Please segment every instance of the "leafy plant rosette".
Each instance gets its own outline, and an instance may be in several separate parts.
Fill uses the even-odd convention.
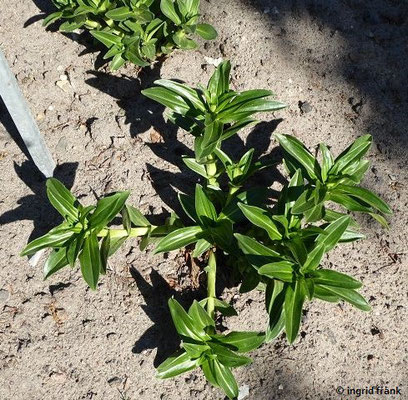
[[[365,312],[371,308],[359,291],[361,282],[341,272],[324,267],[324,256],[340,243],[355,241],[364,237],[359,231],[359,227],[348,211],[367,213],[386,227],[385,214],[392,214],[389,206],[375,194],[359,185],[369,165],[363,158],[371,145],[371,137],[366,135],[359,138],[335,158],[324,143],[320,145],[321,162],[297,139],[289,135],[275,135],[284,153],[283,160],[289,179],[271,205],[267,189],[250,187],[248,179],[256,172],[276,164],[266,159],[255,160],[252,148],[237,161],[222,151],[222,143],[245,126],[255,123],[253,115],[258,112],[282,109],[283,104],[269,98],[271,91],[255,90],[238,93],[229,88],[229,62],[225,62],[218,67],[206,88],[193,89],[174,81],[157,81],[158,87],[146,90],[145,94],[169,107],[172,120],[195,136],[195,158],[184,158],[185,165],[198,174],[200,180],[193,193],[179,193],[179,200],[185,214],[180,217],[173,214],[163,226],[154,226],[135,208],[126,203],[129,192],[120,192],[99,200],[96,206],[85,207],[56,179],[47,180],[47,191],[50,202],[62,215],[64,222],[45,235],[28,244],[21,255],[30,255],[43,248],[52,248],[44,268],[46,278],[69,264],[73,268],[78,258],[84,279],[92,289],[96,289],[100,274],[106,273],[109,258],[130,237],[139,237],[141,249],[156,241],[155,253],[164,253],[188,247],[193,249],[192,256],[206,261],[207,296],[185,309],[172,297],[168,304],[174,325],[182,340],[181,348],[157,368],[158,378],[169,378],[200,367],[210,384],[222,389],[230,399],[238,397],[238,385],[231,370],[252,362],[245,354],[272,340],[284,331],[289,344],[296,340],[300,328],[302,311],[306,302],[316,299],[336,303],[343,300]],[[221,268],[232,268],[240,278],[240,293],[258,290],[264,291],[267,320],[264,332],[231,332],[224,334],[217,330],[217,314],[236,315],[234,308],[216,295],[217,269]],[[109,223],[120,213],[124,228],[112,228]]]
[[[117,70],[128,61],[142,67],[148,66],[158,57],[169,54],[175,49],[191,50],[198,47],[197,43],[190,37],[196,33],[205,40],[214,40],[217,36],[217,31],[209,24],[200,22],[200,16],[199,12],[200,0],[51,0],[58,10],[44,18],[44,27],[60,20],[64,21],[58,29],[63,32],[71,32],[77,29],[88,29],[92,36],[108,48],[103,59],[112,59],[110,66],[112,70]]]

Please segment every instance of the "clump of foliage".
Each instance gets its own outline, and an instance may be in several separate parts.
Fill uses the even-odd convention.
[[[284,331],[289,343],[293,343],[298,335],[304,303],[315,299],[334,303],[345,301],[365,312],[371,307],[358,291],[362,285],[358,280],[341,272],[324,267],[324,256],[340,243],[355,241],[362,238],[357,222],[349,214],[337,211],[339,205],[346,211],[367,213],[386,226],[384,215],[392,213],[389,206],[376,195],[359,185],[369,165],[363,157],[370,147],[371,137],[365,134],[335,158],[326,145],[320,144],[321,162],[297,139],[289,135],[275,135],[283,151],[283,162],[287,171],[287,182],[277,197],[271,198],[265,187],[252,188],[249,179],[254,173],[272,166],[271,160],[255,160],[253,148],[236,160],[223,151],[222,143],[242,127],[254,123],[253,114],[262,111],[272,111],[282,108],[284,104],[265,98],[271,95],[270,91],[254,90],[238,93],[229,89],[229,62],[224,62],[217,68],[207,88],[193,89],[174,81],[157,81],[158,87],[148,89],[145,94],[169,107],[172,121],[195,135],[195,158],[184,158],[185,165],[198,174],[200,180],[191,193],[179,193],[179,201],[186,215],[180,216],[172,215],[163,226],[154,226],[135,208],[126,203],[129,192],[120,192],[99,200],[95,206],[84,207],[56,178],[47,180],[47,191],[50,202],[62,215],[64,222],[45,235],[28,244],[21,255],[30,255],[43,248],[53,249],[44,267],[44,276],[48,277],[67,265],[73,267],[78,259],[84,279],[92,289],[96,289],[100,274],[106,273],[108,259],[128,238],[141,237],[140,247],[144,249],[149,243],[156,242],[155,254],[191,247],[193,256],[206,262],[207,296],[185,309],[172,297],[168,303],[174,325],[182,340],[181,348],[157,368],[158,378],[169,378],[200,367],[209,383],[222,389],[231,400],[238,396],[238,386],[231,369],[250,363],[251,359],[244,354],[272,340]],[[264,291],[267,321],[263,332],[232,332],[224,334],[217,331],[217,314],[236,315],[234,308],[216,295],[217,268],[230,268],[240,277],[240,293],[258,290]],[[113,228],[109,223],[120,214],[124,228]]]
[[[58,29],[63,32],[71,32],[80,28],[89,30],[93,37],[109,48],[103,59],[113,58],[110,65],[112,70],[118,70],[127,60],[141,67],[147,66],[158,57],[169,54],[175,49],[191,50],[197,48],[197,44],[191,37],[194,33],[206,40],[214,40],[217,36],[217,32],[211,25],[204,23],[199,23],[200,16],[199,11],[200,0],[51,0],[59,10],[47,16],[44,21],[45,26],[60,20],[64,21]]]

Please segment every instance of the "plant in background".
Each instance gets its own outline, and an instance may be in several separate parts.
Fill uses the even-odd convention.
[[[109,48],[103,59],[112,59],[111,70],[118,70],[127,60],[141,67],[147,66],[158,57],[169,54],[175,49],[191,50],[197,48],[197,44],[191,37],[194,33],[206,40],[214,40],[217,36],[217,32],[211,25],[204,23],[199,23],[199,0],[51,0],[58,10],[44,19],[45,26],[60,20],[64,21],[59,28],[61,32],[71,32],[77,29],[88,29],[92,36]]]
[[[371,308],[358,291],[362,284],[352,277],[332,269],[324,268],[324,256],[338,244],[362,239],[357,223],[349,216],[332,209],[337,202],[348,210],[366,212],[384,224],[383,213],[390,214],[392,210],[378,196],[358,185],[367,169],[367,162],[361,158],[368,149],[371,139],[367,136],[358,139],[334,160],[326,146],[322,144],[323,160],[321,166],[304,145],[292,136],[276,135],[284,151],[284,163],[288,171],[288,180],[277,198],[270,199],[265,188],[251,188],[248,178],[257,171],[271,166],[271,162],[254,159],[252,148],[236,162],[222,150],[222,140],[232,135],[227,133],[237,123],[240,112],[230,111],[230,119],[217,105],[207,110],[209,93],[202,98],[205,110],[181,113],[173,119],[184,128],[187,117],[195,119],[198,128],[194,128],[196,138],[205,138],[207,127],[203,114],[208,113],[219,123],[215,145],[203,153],[202,142],[195,146],[195,158],[184,158],[185,164],[199,175],[201,182],[196,185],[193,193],[179,193],[179,201],[186,215],[178,217],[174,215],[162,226],[154,226],[135,208],[126,204],[128,192],[120,192],[99,200],[96,206],[84,207],[58,180],[50,179],[47,183],[47,192],[51,203],[64,218],[64,222],[44,236],[33,241],[23,250],[22,255],[28,255],[44,248],[53,249],[44,267],[45,278],[67,265],[75,266],[75,260],[79,259],[82,275],[91,288],[96,289],[100,273],[106,273],[108,257],[130,237],[140,237],[142,250],[153,241],[158,241],[154,252],[161,253],[191,247],[193,256],[205,262],[207,296],[185,309],[174,299],[169,299],[169,308],[176,329],[182,340],[181,348],[157,368],[158,378],[169,378],[200,367],[209,383],[222,389],[230,399],[238,397],[238,386],[231,369],[250,363],[251,359],[244,354],[274,339],[284,330],[288,343],[293,343],[298,335],[303,307],[306,301],[315,299],[332,302],[345,301],[366,312]],[[264,332],[232,332],[222,335],[217,329],[217,314],[236,315],[234,308],[217,296],[216,281],[218,268],[228,268],[239,276],[241,293],[259,289],[264,292],[267,320]],[[229,103],[244,95],[238,109],[243,110],[244,126],[255,110],[247,105],[254,102],[253,97],[230,91]],[[219,66],[214,76],[224,81],[220,93],[229,93],[225,81],[228,62]],[[170,92],[160,92],[159,102],[174,106],[174,93],[166,100],[165,94]],[[264,99],[266,92],[258,91],[265,107],[259,106],[258,111],[273,108],[273,103]],[[122,218],[123,228],[111,227],[111,221],[120,214]],[[183,86],[184,93],[200,95],[204,93]]]

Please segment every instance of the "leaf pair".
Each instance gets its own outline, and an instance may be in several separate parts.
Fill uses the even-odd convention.
[[[217,36],[216,30],[209,24],[198,23],[199,17],[199,0],[142,0],[137,1],[119,0],[72,0],[68,1],[53,1],[58,11],[51,14],[44,19],[43,25],[47,26],[60,20],[64,21],[59,28],[62,32],[72,32],[80,28],[89,30],[93,37],[109,48],[103,59],[112,59],[110,66],[112,70],[116,70],[129,61],[141,67],[147,67],[158,56],[169,54],[176,48],[187,50],[197,48],[197,43],[189,37],[193,34],[197,34],[206,40],[214,40]]]
[[[231,65],[229,61],[224,61],[215,70],[206,87],[201,86],[195,89],[175,81],[162,79],[154,82],[157,86],[141,91],[144,95],[167,107],[170,111],[169,118],[172,122],[195,136],[195,147],[196,159],[201,162],[213,153],[220,146],[222,141],[232,136],[245,127],[252,125],[257,121],[252,118],[255,113],[276,111],[286,107],[283,103],[268,99],[273,93],[267,90],[249,90],[241,93],[231,90],[229,85]]]
[[[325,213],[324,202],[331,201],[341,205],[350,211],[364,212],[372,216],[386,228],[388,223],[380,213],[391,214],[392,212],[389,206],[373,192],[358,186],[369,166],[369,162],[362,159],[371,146],[372,139],[371,135],[365,135],[357,139],[335,159],[334,159],[326,145],[321,144],[320,149],[322,156],[322,165],[318,161],[302,143],[292,136],[275,134],[285,153],[284,162],[292,177],[299,169],[308,182],[303,192],[294,203],[292,210],[293,214],[304,214],[309,222],[316,221],[323,218]]]
[[[233,399],[238,396],[238,385],[230,369],[251,363],[251,359],[240,354],[258,348],[264,341],[264,334],[256,332],[232,332],[227,335],[221,335],[213,333],[215,325],[213,320],[198,302],[194,301],[187,313],[175,299],[169,299],[169,306],[173,321],[177,331],[183,340],[182,349],[166,360],[157,368],[157,376],[162,379],[169,378],[194,369],[200,367],[209,382],[223,390],[229,398]]]

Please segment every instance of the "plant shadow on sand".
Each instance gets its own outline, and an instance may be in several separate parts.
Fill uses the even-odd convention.
[[[408,162],[406,149],[408,145],[408,135],[407,131],[408,119],[407,107],[408,103],[408,91],[406,81],[408,74],[408,49],[406,45],[406,38],[408,34],[408,1],[377,0],[370,3],[358,0],[277,0],[272,2],[268,0],[241,0],[242,3],[269,17],[271,32],[277,32],[272,39],[274,44],[280,47],[281,52],[288,61],[299,64],[299,58],[304,58],[300,68],[313,71],[319,75],[323,82],[329,78],[336,80],[340,77],[357,88],[358,98],[349,97],[345,99],[350,105],[351,118],[356,120],[360,118],[361,109],[369,102],[372,111],[364,114],[363,124],[365,131],[373,135],[374,140],[390,160]],[[310,48],[310,41],[300,39],[294,26],[304,26],[305,22],[317,27],[316,29],[329,43],[334,35],[340,36],[344,44],[343,54],[338,54],[336,49],[337,64],[333,66],[328,62],[323,64],[314,54],[315,49],[319,53],[319,47],[316,43],[316,49]]]

